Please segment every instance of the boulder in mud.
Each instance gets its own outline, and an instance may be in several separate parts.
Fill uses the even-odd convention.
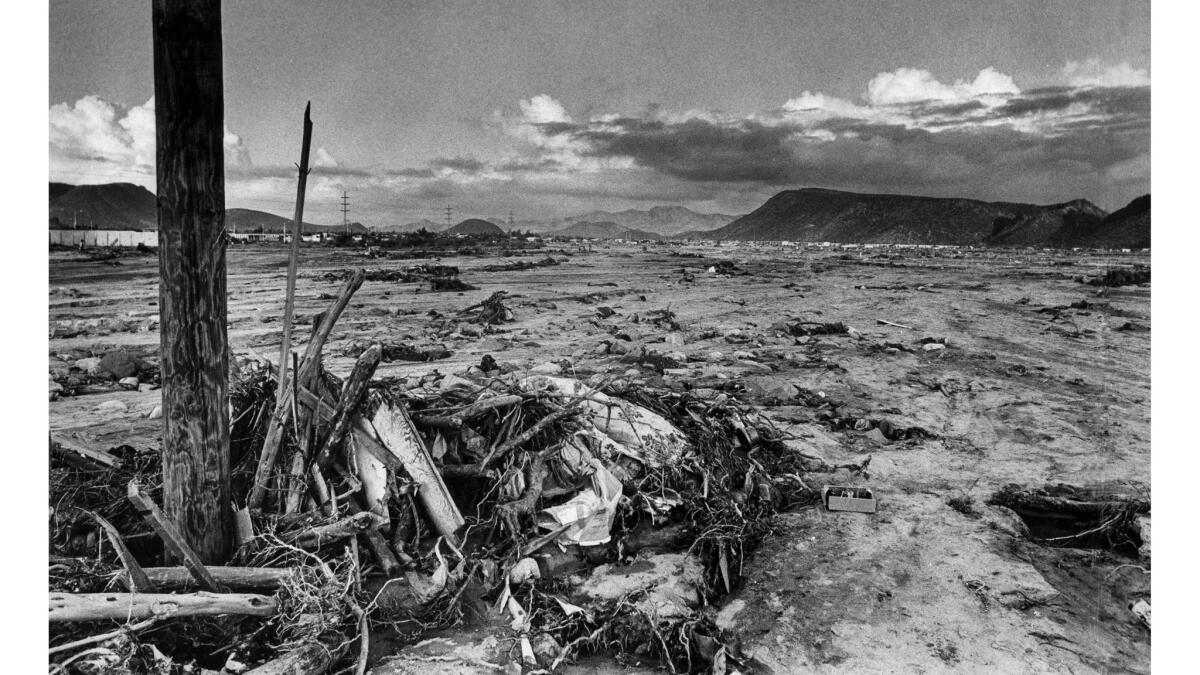
[[[143,361],[124,350],[114,350],[104,354],[99,363],[100,374],[105,374],[115,379],[121,379],[136,376],[141,368],[145,365]]]

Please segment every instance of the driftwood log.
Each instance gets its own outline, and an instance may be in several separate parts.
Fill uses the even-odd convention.
[[[295,575],[295,571],[289,568],[212,566],[208,568],[209,573],[221,584],[233,590],[273,590],[278,588]],[[159,591],[194,590],[198,585],[191,573],[184,567],[141,568],[147,578]],[[128,587],[128,577],[126,573],[121,573],[116,577],[118,581]]]
[[[49,593],[49,622],[112,620],[122,621],[161,617],[236,615],[271,616],[276,612],[278,604],[276,598],[252,594],[220,594],[199,592],[190,594],[92,593],[77,594]]]
[[[316,464],[325,469],[334,458],[334,452],[343,442],[353,426],[353,420],[357,409],[366,393],[369,382],[381,360],[383,347],[378,343],[374,343],[359,356],[351,373],[344,383],[332,420],[332,426],[316,457]]]

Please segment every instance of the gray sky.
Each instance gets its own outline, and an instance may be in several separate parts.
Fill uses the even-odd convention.
[[[834,2],[453,2],[255,0],[224,3],[227,204],[290,213],[303,105],[312,99],[318,166],[311,179],[307,211],[316,222],[339,222],[337,195],[350,191],[352,216],[372,226],[434,217],[449,202],[459,215],[539,217],[675,203],[710,212],[745,213],[781,189],[809,186],[1040,202],[1086,197],[1111,210],[1150,189],[1150,3],[1115,0],[1048,2],[1034,0]],[[50,4],[50,179],[74,184],[128,180],[153,187],[153,125],[149,3],[53,0]]]

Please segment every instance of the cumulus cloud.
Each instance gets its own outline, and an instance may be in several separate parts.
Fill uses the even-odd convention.
[[[548,95],[543,94],[532,97],[528,100],[521,100],[519,104],[523,119],[531,124],[560,123],[568,123],[572,121],[565,108],[562,104]]]
[[[1127,61],[1114,65],[1107,65],[1094,57],[1081,62],[1068,61],[1062,71],[1062,76],[1071,87],[1138,87],[1150,85],[1150,75],[1145,69],[1133,68]]]
[[[1050,203],[1086,196],[1113,208],[1149,190],[1150,98],[1148,73],[1125,64],[1110,66],[1093,60],[1065,64],[1061,85],[1024,90],[1006,73],[987,67],[969,79],[946,82],[924,69],[900,68],[871,77],[861,97],[845,98],[807,89],[782,99],[778,107],[742,114],[705,110],[668,110],[653,104],[637,111],[603,111],[574,117],[561,101],[544,92],[509,104],[485,121],[508,148],[486,157],[446,156],[409,166],[395,166],[369,171],[343,165],[322,146],[315,151],[312,191],[315,205],[327,191],[333,204],[342,189],[353,189],[369,210],[410,212],[414,221],[453,201],[457,212],[487,215],[513,210],[536,218],[595,209],[678,203],[705,210],[733,213],[750,210],[781,189],[809,186]],[[52,175],[58,159],[152,173],[153,163],[153,101],[126,110],[94,97],[50,108]],[[267,210],[289,200],[296,179],[294,166],[252,166],[244,139],[228,130],[225,136],[229,199]]]
[[[1012,95],[1021,92],[1012,78],[989,67],[984,69],[971,81],[959,80],[950,85],[939,82],[930,71],[912,68],[902,68],[876,75],[868,84],[866,98],[873,105],[890,105],[915,103],[928,101],[957,102],[987,95]]]
[[[130,180],[144,184],[152,183],[155,160],[155,108],[153,96],[144,104],[124,108],[89,94],[73,103],[58,103],[49,108],[49,148],[51,172],[63,173],[62,179],[68,182],[102,182],[106,180]],[[248,149],[239,135],[225,127],[223,138],[226,165],[232,167],[252,167]]]
[[[326,148],[322,146],[317,148],[313,162],[313,167],[322,167],[335,168],[339,166],[337,160],[328,152]]]

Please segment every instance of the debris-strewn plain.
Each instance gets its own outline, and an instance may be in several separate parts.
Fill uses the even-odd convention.
[[[442,251],[440,257],[391,259],[366,248],[303,247],[296,297],[295,350],[303,354],[314,325],[336,321],[306,377],[293,391],[275,392],[287,250],[273,246],[231,245],[228,256],[232,480],[241,542],[229,566],[193,569],[172,557],[152,513],[161,496],[157,259],[145,253],[50,252],[50,660],[69,672],[563,672],[879,672],[1112,672],[1150,672],[1150,255],[1056,250],[606,242],[508,252]],[[242,511],[272,444],[261,508]],[[871,502],[862,512],[831,509],[828,496]]]

